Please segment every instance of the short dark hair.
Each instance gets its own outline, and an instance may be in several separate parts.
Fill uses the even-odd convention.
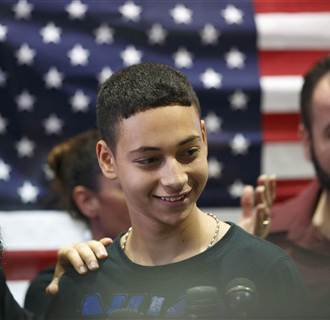
[[[89,220],[81,213],[72,196],[74,188],[79,185],[95,191],[99,191],[98,178],[102,175],[96,155],[96,144],[99,139],[99,135],[97,129],[92,129],[76,135],[55,146],[48,154],[48,165],[54,175],[54,178],[52,182],[52,188],[59,200],[58,201],[61,208],[67,210],[74,218],[78,218],[86,222]]]
[[[312,107],[311,107],[314,90],[321,78],[330,72],[330,54],[317,62],[304,76],[304,80],[300,96],[300,104],[301,120],[306,129],[311,132]]]
[[[126,119],[135,114],[146,110],[159,107],[175,105],[186,106],[194,106],[200,115],[200,106],[198,98],[187,77],[180,72],[164,64],[152,63],[142,63],[128,67],[117,72],[107,79],[100,89],[97,98],[97,124],[102,138],[115,150],[117,139],[117,125],[120,120]]]

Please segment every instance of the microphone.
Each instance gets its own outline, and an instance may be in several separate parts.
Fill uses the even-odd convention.
[[[217,288],[210,286],[197,286],[186,290],[187,308],[186,312],[189,319],[194,319],[215,318],[219,317],[220,310],[219,301],[219,297]]]
[[[225,297],[226,305],[231,315],[237,317],[248,317],[254,314],[257,310],[258,300],[256,288],[254,283],[250,280],[246,278],[235,278],[228,283],[225,290]]]

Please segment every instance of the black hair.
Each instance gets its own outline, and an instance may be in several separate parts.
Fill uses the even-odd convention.
[[[330,54],[317,62],[304,76],[304,80],[300,96],[300,105],[301,119],[302,123],[307,130],[311,132],[312,105],[311,107],[314,90],[321,78],[330,72]]]
[[[135,114],[149,109],[166,106],[177,105],[190,107],[191,106],[195,107],[200,116],[200,106],[198,98],[188,79],[180,72],[164,64],[152,63],[143,63],[128,67],[117,72],[107,79],[100,89],[97,98],[97,122],[101,137],[115,150],[117,139],[117,125],[120,120],[126,119]]]
[[[53,185],[52,183],[53,190],[58,196],[61,207],[69,212],[74,218],[78,218],[86,222],[87,222],[87,218],[81,213],[72,196],[74,188],[79,185],[95,191],[99,190],[98,179],[101,174],[96,155],[96,144],[99,139],[99,135],[97,129],[92,129],[70,138],[54,147],[48,154],[48,165],[54,175]]]

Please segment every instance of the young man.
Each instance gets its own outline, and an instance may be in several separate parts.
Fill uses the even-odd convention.
[[[52,302],[46,318],[53,319],[74,319],[112,317],[127,315],[155,318],[164,317],[185,317],[196,313],[200,316],[237,316],[238,308],[230,309],[233,301],[227,301],[244,284],[248,292],[254,292],[252,301],[242,308],[240,315],[264,317],[291,316],[297,312],[297,305],[304,302],[304,290],[298,274],[290,259],[281,249],[248,234],[235,225],[223,222],[211,213],[201,212],[196,203],[207,181],[207,145],[205,124],[200,118],[200,108],[198,98],[185,76],[172,68],[159,64],[146,63],[129,67],[112,75],[104,84],[100,90],[97,103],[97,119],[102,138],[97,144],[97,155],[103,174],[109,179],[118,180],[125,195],[132,226],[124,235],[118,237],[109,249],[109,256],[96,272],[82,276],[70,271],[61,280],[59,293]],[[204,303],[196,308],[196,295],[199,304],[201,298]],[[197,287],[193,292],[187,289]]]
[[[99,239],[106,236],[114,238],[129,228],[130,224],[127,208],[123,193],[117,180],[112,180],[104,177],[99,166],[95,150],[96,143],[100,138],[97,130],[91,129],[69,138],[52,148],[48,155],[48,165],[55,176],[52,182],[53,192],[57,197],[60,206],[76,219],[86,222],[90,229],[93,239]],[[251,187],[245,187],[249,189],[242,195],[242,211],[249,216],[254,215],[262,220],[267,219],[272,203],[272,196],[275,192],[274,182],[271,177],[261,176],[258,180],[258,186],[255,190]],[[35,315],[42,315],[47,309],[51,297],[45,290],[51,281],[54,273],[54,266],[41,271],[31,282],[25,297],[24,307]],[[67,259],[66,254],[73,258],[72,265],[78,265],[86,255],[84,247],[89,243],[92,249],[86,248],[87,252],[97,250],[97,244],[94,240],[85,244],[80,243],[74,247],[70,246],[60,249],[59,258],[64,254],[63,259]],[[95,259],[95,265],[91,264],[85,266],[94,270],[98,265]],[[260,223],[260,231],[266,231],[265,227]],[[255,208],[252,200],[256,196]],[[77,253],[73,254],[75,247],[77,248]],[[63,273],[56,272],[59,276]],[[254,226],[254,222],[249,224]],[[242,227],[248,229],[246,225]]]

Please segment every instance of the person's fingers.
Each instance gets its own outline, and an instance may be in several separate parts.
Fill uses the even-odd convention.
[[[266,238],[269,233],[271,222],[269,211],[269,209],[263,204],[259,204],[256,208],[256,214],[255,231],[255,235],[256,235],[262,238]]]
[[[108,237],[103,237],[105,238],[101,238],[99,241],[105,246],[107,246],[113,243],[113,240],[112,239]]]
[[[269,199],[268,199],[266,190],[265,186],[257,186],[255,193],[256,197],[256,213],[261,210],[262,212],[258,214],[262,214],[261,217],[265,220],[270,218],[270,213],[272,205],[272,203],[269,203]]]
[[[60,249],[58,253],[57,265],[55,266],[60,267],[64,270],[70,266],[74,267],[74,268],[78,273],[82,274],[88,271],[87,270],[87,269],[83,259],[77,249],[77,245],[73,245],[71,246],[65,247]]]
[[[105,247],[104,243],[109,244],[109,240],[107,239],[110,239],[112,244],[112,239],[110,238],[102,238],[101,240],[97,241],[98,240],[93,240],[89,241],[86,243],[93,252],[95,256],[99,259],[103,259],[107,257],[108,255],[107,251]],[[90,258],[92,258],[91,256]]]
[[[241,201],[242,214],[244,218],[246,218],[252,216],[254,211],[254,198],[255,198],[253,186],[248,185],[244,187],[241,198],[240,203]]]
[[[265,193],[267,204],[270,208],[271,207],[276,197],[276,176],[274,175],[264,175],[266,174],[259,176],[258,180],[257,181],[257,185],[260,185],[265,187]]]
[[[46,294],[49,295],[56,295],[58,293],[59,289],[59,279],[61,278],[54,277],[47,287],[46,288]]]
[[[263,186],[264,188],[264,196],[263,196],[265,203],[269,206],[271,206],[272,202],[272,197],[270,187],[270,176],[264,174],[260,176],[259,177],[257,181],[257,186]]]
[[[260,204],[262,204],[267,205],[267,201],[265,191],[265,186],[263,185],[258,185],[255,189],[255,207],[256,207]]]
[[[95,240],[92,240],[87,242],[76,244],[72,250],[71,254],[69,255],[70,261],[70,262],[75,268],[76,270],[75,263],[77,263],[77,268],[81,268],[81,264],[80,260],[82,260],[82,264],[87,266],[89,270],[94,270],[98,268],[99,266],[97,259],[97,255],[96,252],[98,252],[98,254],[102,256],[101,251],[105,249],[101,243]],[[100,249],[100,247],[102,248],[104,249]]]

